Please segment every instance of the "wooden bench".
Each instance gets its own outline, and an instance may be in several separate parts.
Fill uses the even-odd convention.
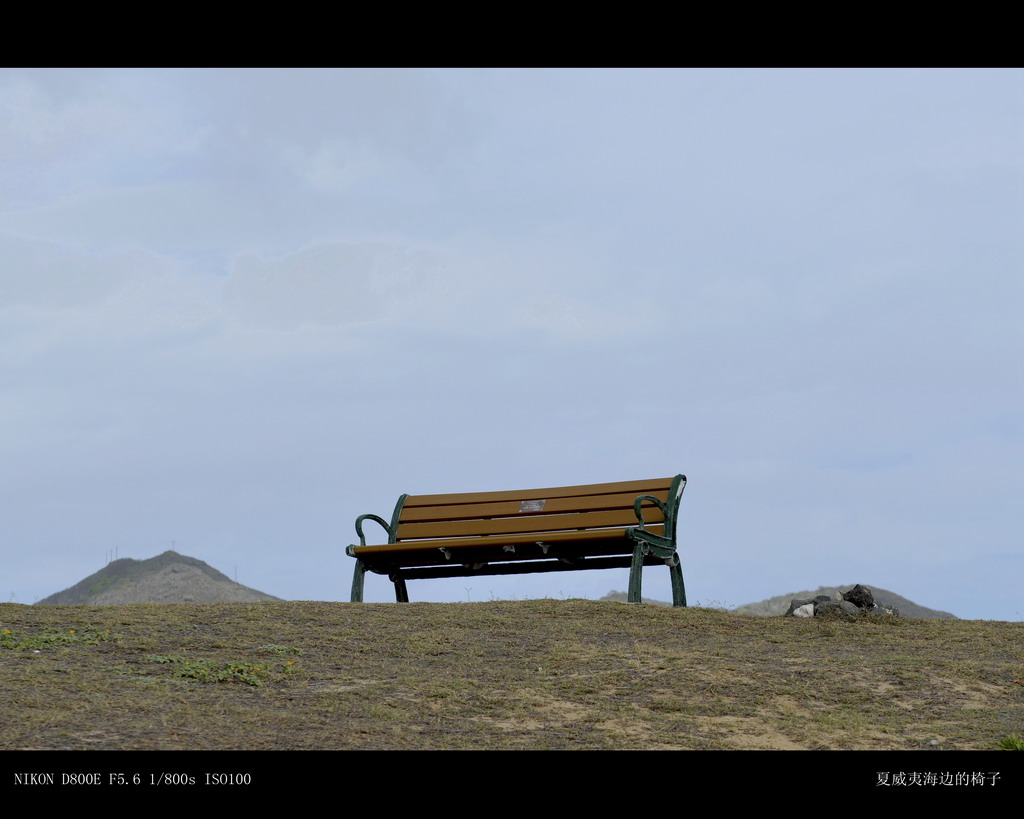
[[[680,498],[687,480],[684,475],[671,478],[518,491],[431,495],[400,495],[389,523],[375,515],[360,515],[354,524],[360,544],[347,547],[347,554],[356,559],[350,601],[362,603],[365,571],[388,575],[395,587],[397,601],[408,602],[406,580],[630,567],[628,601],[640,603],[642,566],[667,564],[670,568],[674,606],[686,606],[684,583],[676,551],[676,525]],[[387,542],[368,545],[362,529],[366,519],[383,526]]]

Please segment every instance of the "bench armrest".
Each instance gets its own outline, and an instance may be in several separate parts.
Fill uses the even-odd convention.
[[[380,517],[372,514],[360,515],[356,520],[355,525],[356,532],[360,541],[360,546],[366,546],[365,537],[362,528],[362,524],[364,520],[369,519],[378,523],[384,528],[388,535],[388,543],[393,542],[394,538],[394,533],[391,526]]]
[[[369,519],[379,524],[387,534],[387,540],[389,544],[395,543],[402,509],[408,495],[402,493],[397,502],[390,524],[380,517],[372,514],[363,514],[356,519],[355,526],[356,532],[359,538],[359,546],[366,546],[366,542],[362,527],[363,521]],[[347,547],[346,551],[349,556],[356,557],[353,550],[357,547],[353,544]]]
[[[645,553],[652,552],[661,558],[672,559],[677,549],[676,538],[676,519],[678,512],[679,500],[686,482],[685,475],[677,475],[670,488],[667,503],[651,495],[639,495],[634,502],[634,511],[640,525],[628,527],[626,533]],[[665,516],[664,534],[660,535],[648,530],[643,516],[642,505],[647,500],[658,507]]]
[[[666,504],[655,497],[651,495],[639,495],[634,502],[634,511],[639,523],[639,528],[643,530],[646,526],[643,516],[642,509],[642,504],[645,500],[649,500],[659,507],[663,514],[668,517],[668,510]]]

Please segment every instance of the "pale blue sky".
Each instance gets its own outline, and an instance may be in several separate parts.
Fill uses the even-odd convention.
[[[691,600],[734,605],[820,585],[872,583],[962,617],[1024,620],[1022,524],[1022,218],[1024,214],[1024,76],[1020,70],[743,70],[2,70],[0,74],[0,540],[4,598],[30,604],[101,568],[108,553],[143,559],[173,547],[283,599],[346,600],[353,561],[344,555],[358,513],[389,515],[398,494],[510,489],[688,474],[680,525],[682,562]],[[601,595],[625,587],[625,571],[410,583],[414,601]],[[669,599],[667,570],[648,570],[644,594]],[[393,599],[387,579],[369,577],[367,600]]]

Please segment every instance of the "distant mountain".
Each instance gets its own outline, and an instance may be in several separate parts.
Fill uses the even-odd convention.
[[[802,591],[789,593],[758,602],[739,606],[733,611],[737,613],[764,616],[782,615],[788,610],[791,600],[796,599],[809,599],[821,595],[833,596],[836,591],[848,591],[856,584],[850,584],[845,586],[821,587],[814,591]],[[875,602],[879,604],[894,606],[898,609],[901,616],[937,619],[959,619],[951,613],[932,609],[919,605],[893,592],[863,583],[871,589]]]
[[[173,551],[167,551],[158,556],[142,561],[127,558],[114,561],[70,588],[38,601],[35,605],[89,605],[98,606],[142,603],[219,602],[248,602],[280,599],[236,583],[201,560],[179,554]]]

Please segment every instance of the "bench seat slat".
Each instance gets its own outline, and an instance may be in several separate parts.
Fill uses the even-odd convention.
[[[668,497],[668,489],[662,489],[644,493],[624,493],[531,499],[527,498],[498,502],[469,503],[453,505],[416,505],[417,495],[406,499],[401,516],[401,524],[423,522],[505,517],[591,511],[602,511],[616,509],[632,509],[637,494],[649,494],[666,503]],[[524,500],[545,500],[543,507],[522,509]],[[643,507],[654,509],[654,505],[646,500]]]
[[[626,536],[624,528],[582,532],[562,532],[545,535],[543,540],[526,535],[515,535],[500,538],[464,538],[444,540],[415,541],[402,544],[389,544],[355,547],[354,556],[362,560],[371,571],[386,573],[403,567],[471,564],[481,562],[491,563],[518,562],[533,560],[572,559],[595,556],[631,555],[635,546]],[[651,527],[660,534],[661,526]]]
[[[626,527],[619,527],[607,529],[580,531],[573,530],[556,532],[513,534],[500,537],[473,537],[408,541],[389,544],[358,546],[353,547],[353,553],[360,558],[389,553],[398,554],[437,550],[444,548],[456,550],[477,547],[489,547],[500,548],[504,545],[530,544],[538,542],[555,543],[589,542],[603,540],[621,540],[626,543]],[[653,533],[661,535],[664,530],[664,525],[654,525],[647,528]],[[631,544],[628,551],[632,551]]]
[[[536,533],[539,537],[546,532],[579,529],[591,529],[635,525],[637,521],[631,505],[629,509],[557,515],[542,515],[520,516],[484,520],[480,519],[430,523],[403,523],[399,525],[396,537],[400,543],[413,539],[472,536],[477,535],[499,535],[528,532]],[[653,506],[650,511],[645,513],[645,519],[655,523],[665,519],[660,509]]]

